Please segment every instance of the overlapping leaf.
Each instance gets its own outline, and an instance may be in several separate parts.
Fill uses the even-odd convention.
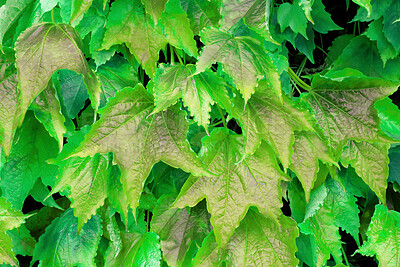
[[[183,187],[174,206],[182,208],[187,205],[192,207],[206,197],[208,209],[211,215],[211,222],[213,226],[217,242],[220,247],[224,247],[251,205],[257,206],[263,215],[277,218],[281,213],[280,208],[281,198],[280,181],[289,179],[278,167],[275,156],[272,149],[268,144],[264,142],[253,155],[244,159],[238,163],[243,157],[243,149],[242,138],[229,132],[227,129],[222,128],[213,130],[210,137],[203,139],[203,149],[200,153],[209,170],[219,175],[210,177],[202,176],[200,177],[190,176]]]
[[[175,103],[179,97],[182,97],[184,103],[189,109],[196,121],[206,129],[209,122],[211,106],[215,101],[227,105],[230,101],[225,88],[224,89],[225,82],[217,75],[210,70],[194,75],[195,71],[194,65],[189,64],[184,66],[182,65],[161,65],[156,74],[155,81],[155,103],[156,107],[154,112],[158,112],[164,110]]]
[[[145,11],[144,6],[137,0],[133,1],[127,0],[118,0],[113,3],[108,19],[106,27],[107,27],[102,45],[102,49],[109,49],[112,45],[125,43],[129,49],[146,71],[149,76],[153,76],[156,69],[156,63],[158,59],[158,52],[166,45],[166,41],[162,33],[161,29],[151,18]]]
[[[186,141],[186,134],[188,126],[184,113],[175,107],[163,112],[149,116],[154,107],[152,97],[146,91],[142,85],[138,84],[135,88],[126,88],[116,93],[116,97],[111,99],[106,107],[99,111],[101,119],[94,124],[90,132],[86,135],[85,139],[72,155],[75,156],[86,156],[101,153],[114,152],[115,159],[122,171],[121,180],[130,208],[136,209],[144,183],[153,165],[161,160],[172,166],[181,168],[198,175],[206,173],[200,161],[196,156]]]
[[[41,23],[33,26],[27,29],[18,39],[16,46],[16,63],[20,85],[21,97],[21,107],[22,115],[24,115],[27,109],[32,102],[43,90],[46,86],[50,78],[55,71],[61,69],[69,69],[84,75],[84,81],[87,87],[91,103],[94,109],[98,108],[100,100],[100,88],[98,80],[93,71],[89,67],[80,47],[82,46],[81,41],[74,29],[70,26],[65,24]]]
[[[222,63],[224,71],[233,78],[236,85],[247,102],[253,93],[259,79],[265,76],[272,86],[272,90],[279,96],[281,95],[281,87],[278,73],[269,56],[266,50],[258,40],[248,36],[240,36],[234,37],[229,32],[213,27],[204,29],[200,32],[201,40],[205,45],[196,65],[196,74],[204,71],[216,62]]]
[[[191,27],[194,34],[198,35],[200,31],[204,28],[208,26],[217,26],[220,18],[220,13],[218,7],[215,3],[211,1],[201,0],[181,0],[181,4],[187,15],[190,21]]]
[[[297,266],[298,260],[294,257],[294,253],[297,249],[295,240],[298,235],[298,229],[295,222],[291,219],[283,215],[279,216],[278,221],[265,217],[255,209],[251,208],[231,238],[225,250],[223,250],[222,257],[218,261],[218,250],[214,235],[211,233],[203,243],[193,262],[193,266],[219,266],[220,262],[225,262],[229,266]]]

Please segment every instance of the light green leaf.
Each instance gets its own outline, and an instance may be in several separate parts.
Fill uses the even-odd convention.
[[[298,262],[294,255],[297,249],[295,240],[299,233],[296,223],[292,219],[280,214],[277,220],[262,216],[255,208],[250,208],[246,216],[235,231],[222,255],[221,260],[218,262],[217,246],[213,235],[211,234],[205,241],[194,259],[193,266],[220,266],[219,263],[226,262],[227,266],[252,266],[256,267],[261,265],[270,266],[297,266]]]
[[[277,19],[280,26],[282,33],[289,26],[294,33],[299,33],[304,36],[304,38],[308,39],[306,31],[307,25],[307,19],[301,7],[296,4],[284,3],[279,6],[277,13]]]
[[[194,35],[190,27],[190,23],[185,11],[181,8],[180,0],[169,0],[166,6],[159,23],[161,25],[164,27],[163,32],[166,37],[167,41],[172,45],[178,48],[182,49],[189,55],[194,57],[198,57],[198,50],[194,39]]]
[[[9,264],[13,266],[18,266],[18,260],[16,259],[14,251],[11,249],[13,248],[12,243],[10,236],[6,234],[6,231],[20,226],[24,221],[26,217],[22,213],[21,211],[13,209],[10,203],[6,201],[6,199],[0,196],[0,264],[4,263]]]
[[[102,233],[99,215],[95,216],[85,224],[79,234],[77,232],[78,221],[76,217],[74,217],[72,209],[68,209],[59,217],[53,220],[46,230],[43,235],[41,235],[35,247],[33,254],[33,262],[40,260],[40,266],[95,266],[93,258],[95,257],[97,248]]]
[[[104,107],[110,97],[114,97],[116,92],[126,87],[134,87],[138,82],[137,70],[134,69],[125,59],[118,55],[115,55],[106,63],[98,67],[96,72],[98,77],[100,81],[101,86],[100,107]]]
[[[325,163],[337,165],[335,160],[330,149],[323,139],[322,139],[316,134],[312,132],[306,132],[302,131],[295,134],[295,139],[293,145],[293,153],[291,157],[291,163],[289,167],[296,173],[298,178],[302,184],[305,192],[305,197],[307,202],[308,202],[310,195],[312,189],[313,189],[315,181],[317,180],[317,176],[319,169],[319,160]]]
[[[207,0],[181,0],[181,4],[183,9],[187,14],[189,20],[194,34],[198,35],[201,30],[206,27],[211,26],[217,26],[220,18],[220,13],[218,7],[214,3]]]
[[[79,17],[87,11],[92,4],[93,0],[73,0],[72,3],[72,11],[71,15],[70,24],[71,24]]]
[[[5,34],[9,29],[17,20],[22,13],[24,12],[27,7],[29,7],[33,0],[8,0],[4,5],[0,7],[0,50],[3,50],[3,39]]]
[[[239,36],[235,37],[226,31],[214,27],[203,29],[200,34],[201,40],[205,45],[203,50],[196,65],[196,74],[204,71],[216,62],[222,63],[224,71],[232,77],[237,87],[242,94],[246,103],[253,93],[259,79],[265,75],[272,85],[272,90],[279,96],[281,96],[281,88],[278,71],[272,62],[266,50],[258,40],[248,36]]]
[[[302,8],[307,19],[309,21],[313,24],[314,24],[314,22],[312,14],[311,14],[312,12],[315,8],[315,0],[297,0],[293,2],[298,5]]]
[[[163,35],[160,27],[156,25],[152,19],[146,13],[142,4],[137,0],[133,1],[129,0],[117,0],[112,5],[108,18],[106,27],[107,27],[101,49],[108,49],[113,45],[125,43],[131,52],[146,71],[147,74],[152,77],[156,69],[159,50],[163,48],[167,42]]]
[[[135,88],[126,88],[118,92],[114,98],[110,99],[108,105],[103,109],[99,111],[101,118],[94,125],[81,144],[71,156],[87,156],[102,153],[114,152],[115,162],[119,164],[122,172],[121,181],[130,206],[134,210],[136,209],[144,183],[153,165],[161,160],[170,165],[198,175],[206,173],[202,164],[190,147],[186,139],[188,124],[185,118],[185,112],[179,110],[175,107],[163,112],[149,116],[154,107],[152,97],[147,92],[142,85],[138,84]]]
[[[224,87],[225,83],[220,77],[210,70],[194,75],[195,71],[195,66],[190,64],[186,65],[172,65],[170,66],[162,64],[156,73],[155,78],[155,112],[163,111],[175,103],[181,97],[196,121],[206,129],[210,121],[210,116],[211,106],[215,101],[222,102],[226,105],[230,102],[227,91]]]
[[[54,197],[45,198],[49,195],[50,191],[47,186],[43,184],[42,180],[40,178],[36,180],[36,182],[33,187],[29,193],[29,195],[31,195],[35,201],[40,202],[44,205],[62,210],[64,209],[58,205],[53,198]]]
[[[120,266],[124,267],[133,266],[146,266],[157,267],[161,266],[160,262],[161,258],[160,243],[159,243],[157,234],[153,232],[147,232],[142,234],[136,233],[130,233],[126,232],[122,234],[122,249],[116,257],[113,256],[113,251],[109,249],[105,264],[106,267]]]
[[[234,231],[245,216],[249,207],[253,205],[258,207],[262,214],[276,219],[281,213],[281,196],[280,181],[289,179],[280,169],[277,163],[275,154],[270,146],[264,142],[253,155],[243,159],[243,145],[241,136],[232,134],[225,128],[216,128],[209,137],[203,138],[203,147],[200,155],[210,171],[219,175],[208,177],[204,176],[198,177],[190,176],[181,190],[174,207],[194,206],[206,197],[207,203],[207,208],[211,215],[211,221],[219,247],[224,248]]]
[[[355,3],[366,9],[368,13],[367,17],[369,17],[370,16],[372,11],[372,7],[370,3],[371,0],[351,0]]]
[[[7,50],[5,54],[0,54],[0,123],[0,145],[6,158],[9,156],[14,135],[16,129],[19,121],[20,110],[19,91],[17,87],[18,83],[17,75],[16,70],[13,63],[14,58],[10,52],[9,54]]]
[[[33,115],[29,112],[18,134],[17,141],[13,146],[9,157],[0,172],[0,187],[2,191],[2,196],[6,198],[15,208],[22,209],[23,204],[30,191],[39,177],[43,180],[52,179],[57,175],[57,167],[46,163],[47,160],[56,156],[58,151],[57,142],[51,138],[43,126],[37,121]]]
[[[145,8],[146,12],[150,15],[153,20],[156,26],[160,18],[166,7],[165,7],[168,0],[141,0]]]
[[[39,95],[34,101],[31,105],[31,108],[34,112],[37,119],[41,122],[52,137],[56,139],[60,152],[63,145],[63,135],[67,130],[64,124],[65,119],[61,112],[61,107],[56,95],[53,85],[52,81],[50,80],[47,86]]]
[[[284,167],[287,168],[290,163],[290,158],[293,151],[294,131],[307,130],[314,130],[311,123],[312,119],[311,114],[304,109],[302,109],[286,96],[282,94],[282,103],[278,96],[274,93],[267,81],[260,81],[258,86],[255,90],[255,94],[251,97],[246,105],[240,97],[235,97],[232,101],[234,106],[230,113],[230,107],[224,107],[228,112],[239,120],[242,125],[242,129],[245,135],[244,138],[245,154],[252,154],[260,144],[262,140],[270,142],[281,160]]]
[[[375,102],[391,94],[397,90],[397,85],[393,83],[377,78],[370,78],[362,75],[350,77],[346,77],[347,69],[338,74],[339,78],[329,78],[318,75],[314,77],[311,85],[311,89],[307,95],[306,99],[313,111],[318,124],[323,131],[328,141],[329,145],[339,149],[351,139],[358,141],[380,142],[389,140],[381,131],[379,127],[379,119],[376,111],[373,106]]]
[[[369,25],[368,29],[366,32],[366,34],[370,40],[378,42],[377,43],[377,47],[379,51],[380,56],[384,64],[390,59],[392,59],[396,58],[398,54],[395,49],[393,45],[390,43],[386,37],[383,32],[383,19],[381,18],[382,19],[372,21]]]
[[[54,72],[60,69],[69,69],[84,75],[84,81],[87,87],[92,106],[95,110],[98,108],[100,100],[100,87],[97,78],[88,65],[86,60],[80,48],[82,44],[80,39],[75,31],[71,26],[64,24],[43,23],[32,26],[19,36],[16,46],[16,63],[20,83],[21,97],[21,108],[23,117],[28,107],[37,96],[43,91]]]
[[[66,109],[69,118],[74,119],[80,111],[84,107],[86,99],[88,98],[86,87],[84,83],[81,75],[69,70],[60,70],[57,77],[60,85],[60,91],[62,98],[61,100]]]
[[[95,32],[102,28],[105,24],[106,22],[106,18],[98,13],[101,13],[98,9],[93,6],[88,9],[88,10],[81,20],[80,20],[79,24],[74,27],[81,37],[83,39],[91,32]]]
[[[341,157],[341,161],[344,166],[352,165],[356,172],[379,198],[384,205],[386,202],[386,196],[387,180],[389,173],[389,169],[388,165],[389,163],[388,150],[390,146],[389,144],[381,143],[373,143],[350,141],[347,146],[345,146]]]
[[[204,201],[197,206],[190,209],[190,213],[187,209],[182,209],[170,208],[170,204],[174,201],[174,198],[170,196],[164,196],[159,199],[159,204],[153,212],[153,216],[151,222],[151,230],[159,235],[161,242],[161,247],[165,261],[171,266],[183,266],[183,263],[186,257],[191,254],[190,248],[195,247],[201,247],[201,242],[208,234],[211,230],[211,226],[209,220],[209,215],[205,207]]]
[[[69,158],[61,163],[57,181],[50,194],[54,194],[63,190],[69,188],[69,197],[71,201],[71,206],[74,210],[74,214],[78,219],[78,233],[82,229],[83,225],[95,214],[97,209],[102,206],[107,195],[107,181],[109,176],[108,165],[108,157],[97,154],[92,157],[81,158],[77,157]]]
[[[384,205],[377,205],[369,227],[367,232],[368,240],[356,252],[360,253],[367,256],[372,256],[376,255],[379,262],[380,266],[398,266],[400,259],[400,249],[398,240],[400,239],[400,213],[393,210],[388,210]]]

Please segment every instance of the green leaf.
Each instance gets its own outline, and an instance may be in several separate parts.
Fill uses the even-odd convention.
[[[198,57],[198,50],[194,39],[194,35],[190,27],[190,23],[185,12],[182,8],[179,0],[169,0],[166,6],[162,16],[159,22],[164,28],[163,32],[166,37],[166,40],[172,45],[178,48],[182,49],[189,55],[194,57]]]
[[[295,134],[295,139],[293,145],[293,153],[291,157],[291,163],[289,167],[296,173],[299,180],[303,186],[305,193],[305,197],[307,202],[308,202],[310,195],[312,189],[313,189],[315,181],[317,180],[317,176],[319,169],[319,160],[325,163],[337,165],[335,160],[330,149],[327,145],[323,139],[322,139],[316,134],[312,132],[306,132],[302,131]]]
[[[1,54],[0,61],[0,132],[0,145],[2,148],[6,158],[9,156],[14,135],[16,129],[19,121],[20,110],[19,91],[17,87],[18,83],[17,75],[16,70],[13,63],[14,59],[12,55],[7,51],[6,54]]]
[[[49,195],[50,191],[47,186],[43,184],[42,180],[40,178],[36,180],[36,182],[33,187],[29,193],[29,195],[31,195],[35,201],[40,202],[44,205],[62,210],[64,209],[58,205],[53,198],[54,197],[45,198]]]
[[[55,138],[61,151],[63,144],[63,136],[67,130],[64,124],[65,119],[61,112],[61,107],[56,95],[53,85],[52,81],[50,80],[47,86],[39,95],[34,101],[31,105],[31,109],[33,110],[38,121],[42,123],[51,136]]]
[[[272,149],[267,143],[263,143],[253,155],[243,159],[243,144],[241,136],[231,134],[226,128],[216,128],[209,137],[203,138],[202,159],[210,171],[219,175],[208,177],[204,176],[198,177],[190,176],[183,187],[175,203],[175,207],[193,206],[206,197],[208,209],[211,215],[211,220],[219,247],[225,247],[230,237],[246,214],[248,209],[252,205],[257,206],[263,215],[277,218],[281,213],[281,198],[280,181],[289,179],[280,169],[277,163],[275,155]]]
[[[320,75],[316,75],[313,80],[311,85],[311,89],[305,98],[311,107],[315,115],[316,120],[327,139],[329,145],[339,149],[351,139],[358,141],[379,142],[390,140],[383,135],[379,127],[379,119],[373,103],[391,94],[397,90],[397,85],[393,83],[377,78],[371,78],[360,75],[351,77],[342,76],[348,74],[353,74],[345,70],[340,73],[338,78],[328,78]]]
[[[396,58],[398,53],[396,51],[392,44],[390,43],[386,37],[383,32],[383,19],[378,19],[380,20],[375,20],[370,23],[367,31],[366,34],[370,40],[378,42],[377,43],[377,47],[379,51],[380,56],[384,64],[390,59],[392,59]]]
[[[335,24],[331,18],[331,15],[327,12],[325,11],[325,7],[322,2],[321,0],[312,0],[313,3],[312,8],[311,14],[314,19],[314,22],[313,29],[317,31],[318,32],[325,34],[329,32],[330,31],[337,30],[341,30],[342,28]],[[301,0],[301,2],[311,2],[308,0]]]
[[[81,75],[69,70],[60,70],[57,77],[59,81],[60,87],[60,91],[62,98],[62,102],[66,109],[69,118],[75,118],[79,112],[84,108],[85,102],[88,97],[86,87],[84,83]]]
[[[299,33],[304,36],[304,38],[308,39],[306,31],[307,25],[307,19],[302,9],[299,5],[287,3],[284,3],[279,6],[277,13],[277,19],[280,26],[282,33],[289,26],[294,33]]]
[[[373,143],[350,141],[347,146],[345,146],[341,156],[341,160],[344,166],[352,165],[356,172],[379,198],[384,205],[386,202],[386,196],[387,180],[389,173],[389,166],[388,168],[389,161],[388,152],[390,145],[383,143]]]
[[[18,19],[25,10],[33,1],[34,0],[8,0],[4,5],[0,7],[0,50],[3,50],[3,46],[2,48],[4,36],[6,33],[11,27]]]
[[[181,4],[183,9],[187,14],[192,29],[194,34],[198,35],[201,30],[206,27],[211,26],[217,26],[220,18],[220,13],[217,6],[212,2],[205,0],[181,0]]]
[[[10,203],[6,201],[6,199],[0,196],[0,264],[4,263],[9,264],[13,266],[18,266],[18,261],[15,257],[15,252],[11,249],[13,248],[12,243],[10,236],[5,232],[7,231],[20,226],[24,221],[26,217],[22,213],[21,211],[13,209]]]
[[[168,0],[141,0],[144,6],[146,11],[151,17],[154,21],[154,25],[158,25],[157,24],[160,18],[166,7],[165,7]]]
[[[99,111],[101,118],[94,125],[81,144],[71,156],[86,156],[101,153],[114,152],[114,160],[118,163],[122,171],[121,180],[130,207],[135,210],[137,206],[144,183],[153,165],[161,160],[172,166],[181,168],[194,174],[200,175],[206,173],[202,164],[191,149],[186,139],[188,124],[185,119],[185,112],[179,110],[175,107],[163,112],[149,116],[154,107],[152,97],[147,92],[142,85],[138,84],[135,89],[126,88],[118,92],[115,97],[111,99],[106,107]]]
[[[105,64],[98,67],[96,72],[101,84],[101,90],[100,107],[104,107],[110,97],[114,97],[116,92],[126,87],[134,87],[138,82],[137,71],[123,58],[116,54],[112,59]]]
[[[71,201],[71,206],[74,210],[74,214],[78,219],[78,232],[82,229],[83,225],[95,214],[97,209],[102,206],[107,195],[107,181],[109,176],[108,165],[108,157],[97,154],[92,157],[83,158],[77,157],[70,158],[62,162],[61,164],[57,181],[51,192],[52,195],[65,189],[70,188],[69,193],[69,197]]]
[[[117,0],[112,5],[109,15],[106,27],[107,27],[101,49],[108,49],[113,45],[125,43],[131,52],[146,71],[147,74],[152,77],[156,69],[156,63],[158,59],[158,52],[165,46],[167,41],[162,34],[161,28],[155,24],[153,20],[146,13],[139,0],[132,1],[128,0]]]
[[[17,138],[18,142],[14,143],[11,151],[10,156],[0,172],[0,187],[2,191],[2,195],[16,208],[21,210],[25,199],[34,185],[39,176],[44,180],[49,179],[53,179],[57,173],[57,167],[47,164],[46,160],[57,156],[58,149],[56,141],[50,137],[45,129],[35,118],[31,113],[28,113],[24,122],[20,130]]]
[[[210,70],[205,71],[195,75],[195,66],[190,64],[186,65],[173,65],[169,66],[162,63],[156,73],[155,78],[155,108],[154,113],[164,110],[175,103],[181,97],[196,121],[206,129],[208,124],[210,123],[210,116],[211,106],[215,101],[222,102],[226,105],[230,102],[227,91],[224,87],[225,83],[220,77]]]
[[[201,242],[208,234],[211,230],[211,226],[209,222],[209,215],[205,207],[205,203],[203,202],[196,206],[190,209],[190,213],[187,209],[182,209],[170,208],[170,204],[174,201],[174,198],[170,196],[164,196],[159,199],[159,204],[153,213],[153,216],[151,222],[151,230],[159,235],[161,242],[161,247],[165,261],[171,266],[183,266],[183,263],[188,254],[190,255],[190,248],[194,246],[196,248],[201,246]]]
[[[83,74],[85,83],[87,87],[92,106],[96,110],[99,105],[100,99],[100,87],[97,78],[88,65],[86,60],[80,48],[82,44],[80,39],[75,31],[71,26],[64,24],[42,23],[31,27],[21,34],[16,44],[16,63],[20,85],[21,95],[21,105],[22,115],[24,115],[28,107],[37,96],[43,91],[54,72],[60,69],[69,69],[79,73]]]
[[[102,12],[100,11],[96,8],[93,6],[88,9],[88,10],[81,20],[78,25],[75,26],[76,31],[78,32],[82,39],[86,37],[90,32],[94,33],[100,29],[102,29],[106,22],[106,18],[98,13]]]
[[[255,94],[251,97],[247,104],[239,97],[235,97],[232,101],[234,106],[231,112],[229,107],[225,107],[231,115],[239,119],[242,125],[242,129],[245,135],[244,138],[245,154],[252,154],[260,144],[262,140],[268,141],[272,145],[279,157],[284,167],[287,168],[290,163],[290,159],[293,149],[294,135],[294,131],[307,130],[314,130],[311,123],[312,119],[311,114],[297,105],[285,95],[282,95],[282,103],[266,81],[260,81],[258,86],[255,90]]]
[[[24,256],[31,256],[33,255],[33,251],[36,244],[36,242],[34,238],[30,235],[30,233],[23,223],[20,227],[12,229],[7,231],[7,235],[11,236],[11,241],[13,248],[12,248],[15,253]]]
[[[382,100],[375,103],[375,107],[378,111],[378,115],[380,119],[380,126],[384,133],[394,139],[400,140],[400,111],[397,105],[393,103],[391,99],[387,97]]]
[[[383,32],[387,38],[387,39],[393,46],[397,53],[398,54],[400,50],[400,39],[399,35],[400,29],[400,23],[398,14],[400,11],[400,3],[397,1],[392,1],[391,5],[387,8],[385,13],[383,16]]]
[[[87,11],[92,4],[93,0],[73,0],[72,3],[72,11],[71,15],[70,24],[71,24],[79,17]]]
[[[369,227],[367,232],[368,240],[356,252],[360,253],[367,256],[372,256],[376,255],[380,265],[383,266],[398,266],[400,254],[400,249],[398,241],[400,237],[399,229],[400,225],[400,216],[399,212],[392,210],[388,210],[384,205],[377,205]]]
[[[136,233],[130,233],[126,232],[121,234],[122,242],[122,249],[116,257],[113,256],[113,252],[109,250],[108,256],[107,256],[105,264],[106,267],[115,266],[151,266],[157,267],[161,266],[160,262],[161,258],[160,243],[159,243],[157,234],[153,232],[147,232],[142,234]]]
[[[294,255],[297,249],[295,240],[299,233],[296,224],[292,219],[282,215],[279,216],[277,221],[271,218],[265,217],[255,209],[251,208],[231,238],[225,250],[223,251],[221,260],[218,262],[217,246],[212,232],[206,239],[196,256],[193,262],[193,266],[219,266],[218,264],[222,262],[226,262],[227,266],[260,266],[260,264],[267,266],[297,266],[298,262]]]
[[[315,8],[315,0],[298,0],[294,1],[294,3],[299,5],[302,8],[307,19],[309,21],[313,24],[315,23],[313,19],[313,17],[311,13]]]
[[[96,250],[102,233],[99,215],[95,216],[85,224],[79,234],[77,231],[78,221],[76,217],[74,217],[72,209],[67,209],[60,217],[53,220],[51,224],[47,227],[45,232],[39,239],[35,247],[33,254],[33,262],[40,260],[40,266],[73,266],[77,265],[82,266],[95,266],[93,258],[96,254]]]
[[[366,9],[368,13],[367,17],[369,17],[372,11],[372,7],[370,1],[372,0],[351,0],[355,3]]]
[[[273,64],[266,50],[258,40],[248,36],[239,36],[235,37],[226,31],[213,27],[203,29],[200,34],[201,40],[205,45],[196,65],[196,74],[204,71],[216,62],[222,63],[224,71],[232,77],[237,87],[240,91],[247,102],[253,93],[259,79],[265,75],[272,85],[272,89],[279,97],[281,94],[281,87],[278,73],[276,68]]]

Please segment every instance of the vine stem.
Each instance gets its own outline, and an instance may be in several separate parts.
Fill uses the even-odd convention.
[[[228,128],[227,123],[225,119],[224,115],[221,108],[217,105],[219,112],[222,118],[222,122],[225,128]]]
[[[307,91],[310,91],[311,87],[299,78],[289,66],[288,71],[288,73],[289,75],[296,84],[303,89]]]
[[[175,48],[173,48],[174,51],[181,65],[184,65],[184,63],[183,63],[181,58],[179,54],[177,52]]]
[[[351,266],[350,265],[346,255],[342,244],[341,246],[341,250],[345,261],[347,266]]]

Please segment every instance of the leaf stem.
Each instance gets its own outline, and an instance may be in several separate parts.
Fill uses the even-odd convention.
[[[174,62],[174,56],[173,47],[170,45],[169,44],[170,50],[170,63],[173,64]]]
[[[184,65],[184,63],[183,63],[181,58],[179,54],[177,52],[175,48],[173,48],[174,51],[181,65]]]
[[[288,71],[288,73],[289,75],[295,83],[303,89],[307,91],[310,91],[311,87],[299,78],[289,66]]]
[[[217,105],[219,112],[222,118],[222,122],[225,128],[228,128],[227,123],[225,119],[225,117],[221,108]]]
[[[55,25],[56,24],[55,20],[54,11],[54,7],[51,12],[51,15],[52,21]]]
[[[341,245],[341,248],[342,254],[347,266],[351,266],[350,265],[347,258],[346,254],[344,250],[343,245]]]

